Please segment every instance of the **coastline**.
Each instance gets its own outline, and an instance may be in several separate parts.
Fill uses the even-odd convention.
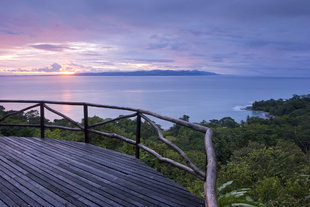
[[[251,111],[253,114],[253,116],[257,116],[261,118],[268,119],[273,118],[275,117],[268,112],[263,111],[259,110],[255,110],[251,107],[253,106],[247,106],[243,108],[240,109],[242,110]],[[255,115],[256,114],[258,115]]]

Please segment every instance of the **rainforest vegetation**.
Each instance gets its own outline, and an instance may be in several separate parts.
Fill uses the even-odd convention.
[[[255,117],[250,117],[240,123],[236,122],[228,116],[218,120],[203,121],[198,124],[212,128],[214,132],[213,140],[218,162],[218,174],[217,185],[221,186],[229,181],[229,185],[219,193],[223,194],[243,189],[248,199],[250,198],[264,206],[310,206],[310,95],[294,96],[287,100],[270,100],[253,102],[251,109],[268,112],[271,116],[267,119]],[[178,125],[174,125],[168,129],[163,131],[164,136],[182,149],[199,168],[204,169],[205,165],[204,134]],[[191,175],[168,164],[160,163],[155,157],[141,150],[140,158],[146,163],[183,186],[196,195],[203,197],[203,182]],[[182,162],[179,155],[157,139],[156,133],[148,123],[142,122],[141,131],[142,143],[155,150],[163,156]],[[95,128],[98,130],[116,133],[135,140],[136,126],[136,119],[124,119]],[[97,135],[90,134],[92,144],[134,155],[135,147],[121,141]],[[17,136],[40,137],[40,129],[27,127],[0,127],[0,136]],[[83,141],[84,137],[83,132],[74,132],[57,129],[46,129],[45,136],[50,138]],[[40,123],[39,111],[32,110],[27,112],[8,117],[3,123]],[[71,123],[63,119],[56,119],[52,121],[44,121],[49,124],[74,127]],[[88,118],[90,124],[101,122],[106,119],[96,116]],[[12,112],[0,106],[0,117]],[[184,115],[181,119],[190,121],[190,116]]]

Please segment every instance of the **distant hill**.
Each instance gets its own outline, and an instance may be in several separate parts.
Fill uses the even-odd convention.
[[[117,72],[110,72],[90,73],[79,73],[73,74],[76,76],[203,76],[214,75],[218,75],[218,74],[210,72],[201,71],[195,70],[183,70],[179,71],[167,70],[153,70],[149,71],[133,71],[127,72],[123,71]]]

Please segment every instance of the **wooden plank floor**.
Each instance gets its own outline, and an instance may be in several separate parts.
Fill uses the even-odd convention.
[[[203,200],[191,194],[186,190],[147,165],[134,157],[88,144],[76,142],[49,139],[14,137],[0,137],[0,207],[5,206],[94,206],[124,206],[128,207],[135,206],[204,206]]]

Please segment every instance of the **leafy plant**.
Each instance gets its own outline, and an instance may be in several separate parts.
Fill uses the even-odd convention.
[[[222,207],[230,207],[234,206],[247,207],[251,207],[262,206],[261,204],[253,201],[250,196],[247,195],[249,188],[243,188],[224,193],[226,188],[232,184],[234,182],[232,181],[228,181],[220,186],[219,188],[218,186],[218,198],[219,206]]]

